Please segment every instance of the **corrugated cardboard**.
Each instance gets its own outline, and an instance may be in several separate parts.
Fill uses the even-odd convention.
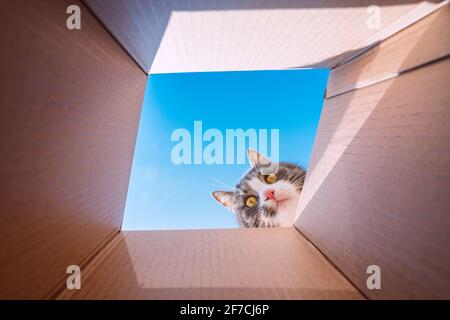
[[[42,298],[52,294],[53,290],[65,282],[67,265],[81,264],[105,241],[120,229],[146,76],[89,11],[78,1],[47,1],[3,1],[0,6],[2,49],[0,53],[1,66],[0,75],[1,104],[0,113],[0,195],[0,298]],[[66,8],[71,4],[79,4],[82,9],[81,30],[67,30],[66,25]]]
[[[448,55],[448,19],[448,5],[416,25],[393,37],[382,45],[358,59],[332,71],[330,87],[335,89],[353,83],[354,77],[361,70],[362,77],[375,78],[395,65],[395,70],[406,70],[399,62],[404,62],[409,70],[395,77],[335,96],[325,101],[312,156],[300,205],[296,225],[351,281],[370,298],[450,298],[450,215],[450,204],[448,193],[450,186],[450,151],[449,147],[450,123],[450,58],[429,60]],[[366,268],[374,264],[381,268],[381,290],[368,290]],[[410,38],[414,45],[404,44],[406,36]]]
[[[59,299],[96,299],[360,299],[364,298],[342,274],[331,265],[323,255],[293,228],[268,229],[187,230],[179,231],[140,231],[122,232],[106,251],[107,253],[94,260],[89,268],[83,271],[82,290],[64,290]]]
[[[377,45],[377,46],[348,63],[337,68],[330,73],[329,83],[327,89],[327,98],[358,88],[366,86],[388,78],[395,77],[401,73],[429,62],[447,56],[450,52],[450,7],[448,5],[437,11]]]
[[[297,3],[306,13],[307,34],[325,30],[326,36],[291,37],[287,52],[264,38],[259,20],[247,19],[246,12],[257,9],[254,1],[240,2],[237,7],[224,8],[244,11],[228,17],[241,19],[242,36],[251,28],[245,21],[258,23],[256,42],[247,47],[231,42],[236,52],[268,53],[264,56],[233,55],[233,61],[221,59],[220,42],[195,42],[194,48],[202,52],[215,52],[213,61],[191,50],[187,60],[179,59],[179,52],[159,61],[159,71],[205,71],[212,67],[225,70],[299,67],[307,62],[317,66],[340,66],[332,71],[330,85],[299,210],[298,228],[258,229],[119,232],[123,211],[146,77],[131,56],[147,71],[158,48],[147,41],[155,35],[158,46],[165,27],[146,33],[139,30],[155,21],[130,3],[131,15],[124,11],[117,15],[117,1],[112,1],[109,10],[99,11],[92,0],[86,1],[128,51],[130,56],[80,1],[4,1],[0,7],[2,43],[8,44],[1,52],[0,167],[0,298],[114,299],[178,299],[182,298],[227,299],[339,299],[386,298],[450,298],[449,214],[450,150],[448,146],[450,114],[448,39],[448,7],[411,26],[355,59],[347,59],[375,42],[396,31],[403,14],[409,13],[406,20],[426,14],[434,4],[408,1],[404,7],[393,5],[394,1],[381,1],[389,29],[369,32],[358,27],[366,18],[348,19],[338,37],[322,15],[309,16],[308,3],[320,12],[325,4],[314,1]],[[361,3],[332,1],[324,15],[342,19],[344,13],[365,12]],[[66,7],[77,3],[82,9],[82,29],[69,31],[66,27]],[[66,288],[66,268],[70,265],[81,266],[81,291],[71,291]],[[381,266],[382,290],[368,290],[366,267],[373,264]],[[144,9],[168,11],[143,0]],[[268,1],[266,14],[284,4]],[[298,55],[299,49],[311,48],[305,56]],[[196,9],[208,10],[200,0]],[[272,31],[277,19],[266,26]],[[279,49],[263,51],[265,45]],[[196,37],[203,32],[187,32]]]
[[[387,35],[383,30],[396,31],[399,26],[396,21],[406,16],[407,23],[419,13],[427,12],[436,6],[439,0],[426,1],[410,0],[329,0],[325,1],[309,0],[228,0],[224,1],[184,0],[159,2],[150,0],[132,1],[110,0],[86,0],[87,4],[143,69],[151,74],[160,73],[247,70],[274,70],[307,67],[325,68],[334,66],[339,61],[375,42],[383,39]],[[377,5],[381,13],[380,26],[368,28],[367,23],[374,11],[367,10],[370,5]]]

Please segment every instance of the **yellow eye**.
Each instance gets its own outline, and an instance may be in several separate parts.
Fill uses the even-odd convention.
[[[255,205],[256,207],[257,201],[256,197],[252,196],[249,196],[246,200],[246,206],[250,208],[254,207]]]
[[[267,175],[265,178],[265,181],[269,184],[271,184],[277,181],[277,177],[276,174],[269,174],[271,175]]]

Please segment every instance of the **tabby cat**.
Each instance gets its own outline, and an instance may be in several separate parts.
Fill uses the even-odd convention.
[[[303,168],[295,164],[283,162],[277,163],[272,163],[263,155],[253,150],[248,149],[248,158],[252,168],[246,173],[236,186],[234,191],[216,191],[212,193],[213,197],[221,204],[235,213],[240,227],[284,227],[293,225],[298,203],[303,186],[306,172]]]

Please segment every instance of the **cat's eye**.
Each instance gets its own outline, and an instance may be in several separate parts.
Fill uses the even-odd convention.
[[[277,181],[277,177],[276,174],[272,173],[274,174],[267,175],[265,178],[266,183],[271,184]]]
[[[257,200],[255,196],[249,196],[246,200],[246,206],[250,208],[255,207],[257,203]]]

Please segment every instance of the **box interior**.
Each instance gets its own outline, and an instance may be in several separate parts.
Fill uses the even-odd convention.
[[[231,2],[226,5],[197,1],[189,8],[184,0],[161,8],[153,2],[98,1],[45,1],[34,2],[6,1],[0,8],[0,18],[3,22],[2,35],[8,46],[0,52],[3,63],[0,75],[2,107],[0,111],[2,148],[1,165],[0,299],[124,299],[241,298],[268,299],[361,299],[450,298],[449,186],[450,154],[448,143],[450,125],[450,60],[449,3],[436,1],[378,1],[384,21],[381,29],[373,30],[359,26],[366,23],[368,1],[330,2],[324,5],[309,0],[289,5],[269,0],[262,9],[257,1]],[[299,205],[297,223],[291,228],[261,229],[120,232],[143,94],[148,73],[202,71],[284,69],[300,67],[329,67],[331,73],[304,191]],[[67,31],[66,8],[75,3],[82,9],[82,29]],[[80,265],[82,272],[82,290],[67,290],[67,266]],[[366,283],[369,265],[379,265],[382,271],[382,290],[368,290]],[[222,21],[223,30],[213,29],[217,20]],[[228,28],[231,21],[236,29]]]

